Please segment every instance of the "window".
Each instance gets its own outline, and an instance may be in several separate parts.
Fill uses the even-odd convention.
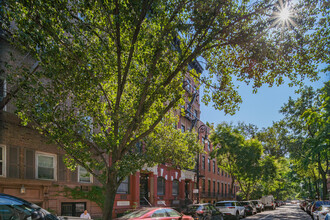
[[[222,176],[224,176],[224,171],[222,169]]]
[[[211,180],[208,180],[208,192],[210,196],[211,190]]]
[[[120,194],[129,194],[129,177],[128,177],[124,180],[123,180],[117,190],[117,193]]]
[[[191,84],[189,79],[186,79],[186,86],[185,87],[186,91],[190,92],[191,88]]]
[[[80,166],[78,166],[78,181],[84,183],[91,183],[92,181],[92,176],[84,167]]]
[[[160,209],[156,211],[152,214],[151,218],[162,218],[160,217],[164,218],[167,217],[167,214],[165,209]]]
[[[5,151],[6,149],[4,145],[0,145],[0,176],[5,176],[6,166],[6,159],[5,161],[6,155]]]
[[[36,153],[36,177],[37,179],[56,180],[56,155],[49,154],[45,153]]]
[[[221,184],[221,191],[222,197],[224,194],[224,186],[222,182]]]
[[[220,173],[220,168],[218,166],[217,171],[218,176]]]
[[[215,169],[216,165],[215,161],[213,161],[213,162],[213,173],[215,173],[216,167]]]
[[[172,189],[172,195],[176,196],[179,195],[179,181],[177,180],[173,180]]]
[[[165,179],[162,177],[158,177],[157,180],[157,195],[165,195]]]
[[[209,140],[207,141],[208,151],[210,151],[210,141]]]
[[[142,153],[142,142],[140,141],[136,143],[136,149],[137,153]],[[175,127],[176,129],[176,126]]]
[[[208,171],[211,171],[211,165],[210,158],[208,158]]]
[[[213,182],[213,192],[215,195],[216,184],[214,179]]]
[[[74,216],[79,217],[86,209],[86,203],[82,202],[78,202],[80,203],[61,203],[61,215],[64,216]]]
[[[220,191],[220,184],[221,183],[217,182],[217,191],[218,195]]]
[[[202,159],[202,169],[206,170],[205,169],[205,156],[203,154]]]
[[[168,214],[169,217],[177,217],[181,218],[181,215],[176,211],[172,209],[165,209],[167,214]]]
[[[183,134],[185,131],[185,126],[183,125],[181,125],[181,130]]]

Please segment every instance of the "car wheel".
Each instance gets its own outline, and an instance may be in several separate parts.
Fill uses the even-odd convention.
[[[236,212],[236,217],[235,215],[236,219],[237,220],[239,220],[240,219],[239,212]]]
[[[219,215],[219,220],[224,220],[224,219],[222,215]]]
[[[245,217],[247,216],[245,210],[243,213],[243,218],[247,218]]]

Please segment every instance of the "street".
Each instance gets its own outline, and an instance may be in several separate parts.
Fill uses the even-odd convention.
[[[275,220],[297,219],[304,220],[311,220],[312,218],[306,213],[302,210],[300,209],[299,205],[295,204],[289,204],[279,207],[277,207],[276,210],[268,210],[257,214],[252,216],[248,216],[246,219]]]

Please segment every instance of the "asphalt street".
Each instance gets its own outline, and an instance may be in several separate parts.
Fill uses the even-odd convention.
[[[258,214],[251,216],[249,216],[244,219],[248,219],[271,220],[285,220],[294,219],[307,220],[311,220],[312,218],[306,213],[302,210],[300,208],[298,204],[289,204],[279,207],[277,207],[276,210],[268,210]]]

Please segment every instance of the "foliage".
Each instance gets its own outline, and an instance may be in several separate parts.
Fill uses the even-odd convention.
[[[79,187],[72,188],[65,186],[63,192],[66,197],[73,199],[87,199],[96,203],[99,207],[103,208],[105,199],[104,189],[98,186],[91,186],[91,189],[87,191],[84,191]]]
[[[245,140],[245,139],[238,129],[226,123],[218,124],[216,128],[212,133],[210,139],[214,145],[219,145],[220,147],[214,150],[211,155],[217,158],[218,164],[219,167],[227,172],[232,176],[234,180],[237,180],[240,186],[241,191],[244,193],[244,197],[248,199],[254,188],[260,180],[262,174],[261,157],[263,152],[263,148],[261,144],[258,140],[253,139]]]
[[[259,141],[261,141],[265,150],[265,154],[273,156],[277,158],[280,158],[285,156],[287,152],[287,147],[290,143],[290,135],[288,131],[285,127],[282,121],[274,123],[271,127],[265,128],[264,128],[258,132],[257,136]]]
[[[292,135],[292,144],[288,145],[288,151],[290,152],[290,156],[306,174],[302,176],[307,177],[309,172],[305,171],[312,171],[312,176],[308,176],[314,179],[316,187],[318,184],[318,175],[320,175],[322,180],[323,190],[322,194],[323,198],[327,198],[327,173],[329,169],[329,159],[330,155],[329,148],[329,124],[330,120],[329,109],[329,88],[330,82],[328,81],[321,90],[314,91],[312,87],[307,87],[301,91],[300,96],[296,101],[290,98],[288,102],[282,107],[281,111],[285,117],[283,121],[290,130]],[[314,167],[318,169],[314,171]]]
[[[296,26],[285,25],[278,19],[279,6],[277,1],[215,1],[211,0],[123,1],[104,2],[100,1],[18,1],[9,0],[0,8],[2,29],[8,34],[8,40],[22,52],[30,54],[32,58],[38,60],[40,68],[35,71],[21,71],[10,80],[10,85],[18,85],[16,91],[9,91],[9,94],[15,94],[18,114],[26,123],[31,122],[39,131],[61,147],[77,163],[84,167],[104,184],[106,195],[103,218],[110,219],[117,187],[126,176],[141,168],[143,163],[152,164],[164,161],[160,154],[171,155],[163,143],[167,143],[169,149],[173,150],[173,156],[169,160],[183,167],[191,165],[190,157],[194,157],[198,146],[192,145],[193,133],[182,134],[174,133],[170,110],[183,104],[184,89],[182,85],[188,71],[193,78],[203,84],[205,89],[202,99],[205,103],[213,102],[216,109],[232,114],[236,111],[241,100],[233,81],[237,80],[252,83],[255,90],[264,84],[279,85],[284,84],[284,78],[288,78],[290,84],[299,85],[305,77],[317,79],[316,65],[326,60],[327,52],[323,53],[309,49],[311,44],[318,48],[329,34],[320,30],[317,36],[311,35],[309,30],[325,26],[314,21],[322,12],[327,16],[327,7],[320,7],[326,1],[303,1],[292,6]],[[193,68],[188,68],[200,55],[207,63],[208,74],[202,75]],[[145,141],[145,154],[138,153],[137,146],[141,141]],[[165,138],[164,142],[158,141],[158,145],[152,143],[160,137]],[[259,149],[257,144],[251,142],[249,147]],[[175,153],[186,155],[182,161]]]

